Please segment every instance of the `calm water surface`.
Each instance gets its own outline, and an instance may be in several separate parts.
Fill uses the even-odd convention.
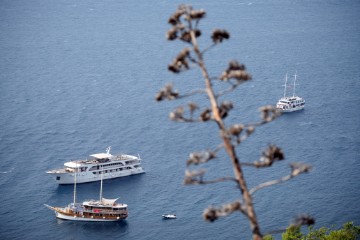
[[[248,223],[241,214],[235,214],[211,224],[203,221],[201,215],[204,208],[236,200],[240,196],[234,185],[227,183],[205,186],[182,186],[186,158],[190,152],[218,146],[218,134],[211,124],[190,125],[170,122],[167,117],[170,110],[181,103],[156,103],[153,96],[167,81],[172,81],[179,90],[197,88],[203,83],[195,81],[200,75],[196,70],[177,77],[166,71],[167,64],[184,46],[166,41],[167,19],[182,1],[127,1],[59,0],[45,1],[3,0],[0,4],[0,192],[0,239],[9,239],[246,239],[250,239]],[[206,62],[213,76],[217,76],[225,69],[229,60],[236,59],[246,64],[254,79],[226,98],[233,100],[236,109],[227,120],[229,124],[258,120],[257,107],[268,104],[274,104],[283,93],[282,85],[285,73],[294,74],[297,70],[299,83],[298,94],[307,100],[306,110],[284,116],[277,121],[258,129],[254,136],[239,147],[239,157],[245,161],[254,161],[269,143],[275,143],[284,149],[287,161],[265,170],[245,169],[249,187],[285,175],[289,172],[288,162],[299,161],[313,165],[311,174],[301,176],[290,182],[259,191],[254,196],[255,206],[264,233],[287,225],[292,217],[301,213],[309,213],[316,217],[316,227],[335,225],[339,226],[348,220],[360,224],[359,198],[360,194],[360,137],[360,94],[360,1],[237,1],[231,0],[224,3],[217,1],[192,1],[193,6],[207,10],[207,19],[200,24],[204,34],[200,41],[204,48],[210,43],[208,36],[214,28],[225,28],[231,33],[231,39],[206,55]],[[106,150],[106,146],[112,146],[112,151],[141,155],[147,174],[104,181],[104,196],[110,198],[120,197],[121,201],[129,204],[130,217],[122,223],[85,223],[60,221],[43,204],[63,206],[72,201],[73,186],[58,186],[44,171],[62,166],[63,162]],[[209,179],[233,174],[228,159],[221,152],[217,160],[207,165]],[[98,198],[99,182],[78,185],[78,200]],[[161,220],[161,215],[168,212],[176,213],[179,219],[168,221]],[[206,102],[202,98],[200,103],[205,107]]]

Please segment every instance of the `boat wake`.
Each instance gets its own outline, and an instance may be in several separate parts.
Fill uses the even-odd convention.
[[[12,172],[14,168],[12,168],[8,171],[0,172],[0,174],[4,174],[11,173]]]

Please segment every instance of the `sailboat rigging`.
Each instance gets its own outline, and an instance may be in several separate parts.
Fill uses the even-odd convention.
[[[297,73],[296,72],[294,76],[293,89],[293,95],[291,96],[287,96],[287,82],[288,78],[287,77],[287,72],[285,77],[284,92],[284,96],[277,102],[276,107],[276,108],[281,110],[283,112],[291,112],[300,110],[304,108],[305,106],[305,100],[302,98],[296,95],[295,89],[297,84],[296,83],[297,77]]]
[[[73,203],[71,203],[65,207],[54,207],[44,204],[45,206],[54,211],[57,218],[66,220],[79,221],[92,221],[96,222],[101,221],[119,221],[127,218],[128,214],[128,205],[123,203],[115,203],[119,198],[113,199],[109,199],[103,198],[103,180],[102,175],[104,171],[102,167],[101,172],[101,177],[100,196],[100,200],[93,200],[85,201],[82,203],[76,203],[76,179],[78,168],[75,168],[74,175],[74,190]]]

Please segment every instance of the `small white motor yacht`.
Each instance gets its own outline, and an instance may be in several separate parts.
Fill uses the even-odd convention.
[[[175,214],[164,214],[161,216],[165,219],[176,219],[177,218]]]

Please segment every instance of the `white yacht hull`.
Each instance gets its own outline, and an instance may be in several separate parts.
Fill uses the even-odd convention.
[[[137,168],[129,170],[125,170],[121,171],[104,173],[103,175],[103,179],[109,179],[123,177],[138,174],[144,173],[145,172],[142,167]],[[81,172],[77,173],[76,178],[76,182],[79,183],[85,183],[89,182],[100,181],[101,179],[101,175],[97,174],[93,174],[90,170],[86,172]],[[54,177],[55,181],[59,184],[74,184],[74,173],[62,172],[57,173],[55,172],[47,172],[50,174],[54,175]]]
[[[282,112],[291,112],[298,111],[304,109],[304,106],[300,106],[298,107],[285,109],[279,108]]]
[[[76,221],[83,221],[100,222],[109,222],[120,221],[124,219],[98,219],[100,218],[95,219],[91,218],[75,216],[71,216],[60,213],[55,211],[55,214],[57,218],[65,220]]]

